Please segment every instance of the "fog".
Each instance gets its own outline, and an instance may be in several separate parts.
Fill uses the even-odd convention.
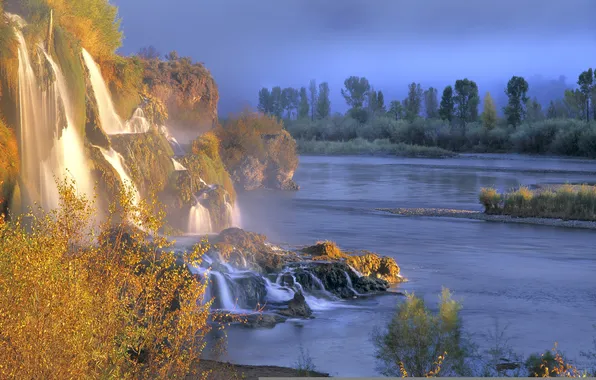
[[[541,1],[537,0],[294,0],[111,0],[118,6],[125,38],[121,53],[126,54],[136,53],[142,46],[153,45],[163,54],[173,50],[198,62],[204,62],[215,78],[220,88],[220,115],[238,111],[246,105],[256,106],[258,90],[262,87],[283,86],[307,86],[310,79],[330,82],[332,111],[343,112],[347,107],[340,94],[344,79],[351,75],[366,76],[375,89],[384,91],[387,101],[405,98],[408,83],[419,82],[425,88],[432,86],[440,88],[466,76],[478,83],[481,96],[488,90],[501,105],[505,83],[513,75],[524,75],[530,83],[531,93],[548,102],[543,82],[565,75],[568,85],[573,86],[580,72],[596,64],[596,0]],[[537,75],[543,76],[542,84],[531,78]]]

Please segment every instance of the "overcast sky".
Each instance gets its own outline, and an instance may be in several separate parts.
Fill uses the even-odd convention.
[[[258,90],[262,87],[283,86],[307,86],[310,78],[330,82],[333,111],[344,111],[346,107],[339,91],[345,78],[351,75],[366,76],[374,87],[385,92],[387,101],[405,96],[408,82],[420,82],[423,87],[433,86],[442,88],[460,78],[468,77],[479,84],[481,95],[487,90],[501,92],[494,97],[502,97],[502,85],[513,75],[531,76],[537,74],[553,79],[565,74],[573,84],[582,70],[596,66],[596,0],[110,0],[118,6],[125,38],[121,53],[126,54],[136,53],[142,46],[153,45],[163,54],[172,50],[205,64],[215,77],[220,89],[220,115],[238,111],[243,105],[255,106]]]

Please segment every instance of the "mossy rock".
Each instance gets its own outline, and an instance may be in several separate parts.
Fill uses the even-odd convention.
[[[403,281],[403,279],[400,275],[400,268],[394,259],[389,257],[381,257],[374,253],[365,251],[359,254],[353,254],[346,258],[346,263],[358,271],[365,276],[370,276],[385,280],[390,283],[398,283]]]
[[[302,251],[312,256],[314,260],[321,260],[338,259],[346,257],[346,256],[337,245],[336,243],[329,241],[325,241],[323,242],[319,242],[312,246],[306,247]]]
[[[129,134],[115,135],[111,137],[112,147],[123,156],[132,178],[141,193],[147,195],[150,191],[160,192],[164,190],[168,184],[168,182],[173,180],[174,166],[172,161],[173,151],[167,139],[153,127],[149,132],[140,134]]]

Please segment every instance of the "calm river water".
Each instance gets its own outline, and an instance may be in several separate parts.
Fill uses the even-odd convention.
[[[302,189],[297,192],[260,191],[242,194],[239,201],[243,229],[266,234],[271,241],[295,245],[311,244],[318,240],[334,240],[345,250],[366,249],[395,258],[409,282],[399,287],[424,297],[430,306],[436,306],[441,287],[446,286],[463,305],[462,312],[465,328],[483,348],[490,345],[488,332],[494,331],[495,323],[506,326],[511,345],[522,355],[550,349],[556,341],[560,349],[571,357],[580,359],[579,351],[590,349],[596,321],[596,231],[513,224],[505,224],[444,218],[402,217],[374,212],[378,207],[435,207],[480,210],[476,194],[482,186],[493,186],[504,189],[523,184],[574,182],[596,183],[596,161],[541,158],[506,155],[481,155],[442,160],[362,157],[301,157],[295,179]],[[307,350],[318,370],[341,376],[376,376],[373,345],[370,340],[371,329],[388,323],[400,297],[387,295],[328,307],[320,304],[313,320],[280,324],[273,329],[230,328],[227,360],[244,364],[294,366],[300,354],[300,347]]]

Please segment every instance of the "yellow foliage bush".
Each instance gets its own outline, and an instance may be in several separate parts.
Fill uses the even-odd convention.
[[[59,186],[61,199],[60,208],[49,213],[37,211],[10,222],[0,221],[0,378],[75,379],[94,378],[179,378],[186,376],[203,348],[205,335],[209,330],[208,319],[210,302],[204,302],[205,281],[197,281],[186,267],[186,263],[197,263],[208,247],[206,242],[196,245],[193,250],[180,256],[168,250],[169,242],[156,234],[164,212],[148,213],[156,205],[143,202],[138,209],[130,201],[130,189],[123,190],[119,203],[123,219],[142,224],[143,231],[121,224],[114,227],[110,218],[104,223],[94,222],[93,202],[77,196],[74,184],[63,181]],[[147,243],[145,237],[153,236],[151,243]]]
[[[0,118],[0,214],[4,211],[5,206],[4,202],[8,202],[10,200],[18,175],[20,163],[18,152],[18,144],[14,132],[5,126]]]

